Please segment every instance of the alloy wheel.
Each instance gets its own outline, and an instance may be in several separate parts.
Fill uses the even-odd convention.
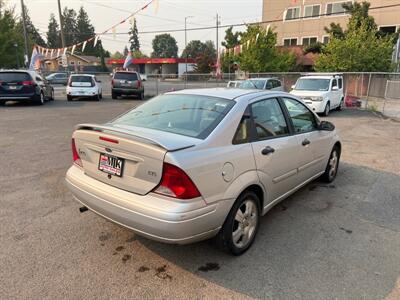
[[[243,248],[247,246],[252,240],[255,234],[257,226],[258,218],[258,213],[257,208],[253,200],[247,199],[241,205],[237,210],[233,224],[232,233],[232,241],[234,245],[238,248]]]
[[[331,179],[335,177],[337,171],[338,163],[338,155],[336,150],[334,150],[331,155],[331,156],[329,160],[329,174],[328,172],[329,179]]]

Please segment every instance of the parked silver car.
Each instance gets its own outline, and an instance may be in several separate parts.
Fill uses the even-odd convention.
[[[219,245],[238,256],[251,246],[258,229],[261,216],[279,202],[309,182],[321,176],[328,182],[333,181],[337,173],[342,146],[334,127],[330,122],[322,121],[297,97],[286,93],[237,89],[200,89],[177,91],[158,96],[112,121],[103,125],[89,124],[78,125],[72,137],[73,166],[67,172],[66,181],[75,198],[86,207],[108,219],[133,230],[138,234],[163,242],[183,244],[215,237]]]
[[[275,91],[284,91],[283,85],[282,84],[280,80],[275,78],[251,78],[240,83],[238,87],[240,88],[247,89],[261,89]]]

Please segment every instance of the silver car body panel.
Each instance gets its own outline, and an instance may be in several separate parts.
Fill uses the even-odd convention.
[[[254,185],[260,187],[263,192],[263,215],[276,204],[324,172],[332,148],[339,139],[335,131],[317,131],[250,143],[233,145],[232,141],[244,112],[249,104],[264,99],[280,97],[290,97],[302,101],[295,96],[281,92],[219,88],[215,89],[187,90],[168,93],[212,96],[234,100],[235,104],[225,117],[208,137],[203,140],[149,129],[124,126],[86,124],[78,126],[74,134],[79,144],[79,139],[90,140],[86,136],[88,127],[94,129],[94,141],[98,142],[98,134],[120,139],[130,147],[122,149],[131,155],[151,161],[154,165],[145,163],[143,167],[147,171],[149,165],[161,172],[163,161],[177,166],[187,173],[200,192],[201,197],[189,200],[179,200],[153,193],[151,188],[156,186],[161,177],[150,179],[139,178],[147,184],[144,188],[132,181],[133,187],[122,188],[117,184],[111,184],[105,175],[101,180],[85,169],[75,165],[71,167],[66,176],[68,185],[77,200],[97,213],[146,237],[169,243],[188,243],[212,237],[219,231],[236,199],[247,188]],[[260,150],[268,145],[277,149],[271,156],[260,156]],[[300,142],[306,138],[312,143],[304,148]],[[85,131],[85,136],[79,137],[80,131]],[[106,145],[99,144],[103,149]]]

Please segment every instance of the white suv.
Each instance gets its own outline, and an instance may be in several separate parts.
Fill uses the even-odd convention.
[[[99,101],[102,99],[102,90],[101,81],[97,80],[97,79],[94,75],[82,74],[75,74],[70,76],[67,86],[66,91],[68,101],[72,101],[75,98],[90,98]]]
[[[299,97],[316,113],[322,113],[325,117],[329,115],[330,110],[335,109],[340,110],[344,107],[343,77],[340,75],[313,75],[309,76],[300,77],[292,88],[294,89],[290,93]]]

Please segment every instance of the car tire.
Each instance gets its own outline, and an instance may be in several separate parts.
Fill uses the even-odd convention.
[[[118,96],[116,93],[112,92],[112,99],[115,100],[119,97]]]
[[[335,109],[338,111],[342,111],[344,107],[344,99],[342,98],[340,103],[338,107]]]
[[[139,94],[139,98],[140,100],[144,100],[144,92],[143,92]]]
[[[39,92],[41,93],[37,96],[35,103],[38,105],[43,105],[45,101],[44,95],[43,92]]]
[[[0,100],[0,106],[4,106],[6,103],[6,101],[2,100]]]
[[[51,94],[49,100],[50,101],[54,101],[55,97],[54,99],[54,90],[52,87]]]
[[[333,182],[336,177],[339,166],[340,156],[340,148],[336,145],[332,150],[324,173],[321,177],[322,181],[328,183],[329,183]]]
[[[100,99],[103,99],[103,96],[101,92],[100,95]]]
[[[73,101],[73,97],[69,95],[67,95],[67,100],[68,102]]]
[[[260,200],[254,192],[246,191],[239,196],[229,213],[220,231],[216,237],[215,240],[217,244],[220,248],[228,251],[237,256],[242,254],[248,250],[253,243],[258,230],[260,217]]]
[[[93,100],[96,101],[100,101],[101,97],[100,99],[100,94],[96,94],[98,95],[93,96]]]
[[[328,102],[325,107],[323,114],[323,116],[327,117],[328,115],[329,117],[330,109],[330,102]]]

